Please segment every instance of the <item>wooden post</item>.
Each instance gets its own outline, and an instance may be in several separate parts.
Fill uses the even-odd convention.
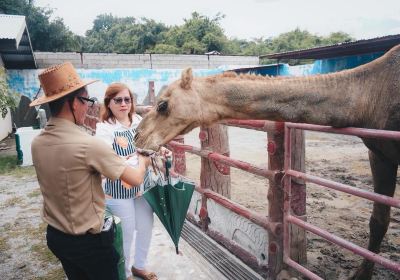
[[[100,113],[100,105],[96,104],[93,106],[88,108],[85,118],[83,126],[89,134],[94,135],[96,130],[96,125],[98,121],[99,123]]]
[[[228,198],[231,198],[231,191],[230,168],[229,166],[215,162],[205,158],[201,158],[201,167],[200,182],[202,188],[207,188]],[[201,128],[199,136],[201,143],[201,148],[210,150],[224,155],[229,157],[229,149],[228,128],[224,125],[217,124],[207,128]]]
[[[283,170],[284,166],[284,123],[276,122],[275,130],[267,133],[268,141],[268,169],[273,170]],[[268,245],[268,279],[277,279],[277,276],[284,266],[283,261],[283,234],[277,236],[268,231],[269,244]],[[283,223],[283,190],[280,178],[276,180],[270,180],[267,197],[268,199],[268,215],[271,221],[272,222]]]
[[[291,256],[289,257],[300,264],[305,264],[307,261],[306,247],[307,243],[306,234],[305,230],[293,224],[290,224]],[[291,194],[291,210],[294,215],[306,221],[306,185],[304,180],[292,178],[291,185],[292,183]],[[292,169],[302,172],[305,172],[305,139],[303,130],[291,129],[292,147],[292,156],[291,161],[292,165]],[[291,270],[291,275],[298,274],[295,270]]]
[[[154,81],[149,81],[148,95],[149,97],[149,105],[154,106],[156,101],[155,94]]]
[[[177,148],[172,150],[173,154],[173,170],[177,173],[185,176],[186,174],[186,158],[185,151],[181,149]],[[182,144],[184,144],[184,136],[182,135],[178,135],[178,136],[173,139],[173,140]]]
[[[284,170],[284,123],[276,123],[276,128],[275,132],[268,132],[268,152],[269,156],[268,167],[272,170]],[[269,248],[268,271],[270,279],[276,279],[280,271],[287,268],[283,261],[283,235],[276,236],[268,232],[269,236]],[[268,199],[268,215],[272,222],[283,223],[283,190],[282,179],[269,182]],[[291,242],[290,257],[295,261],[301,264],[306,264],[306,230],[291,224],[290,226]],[[292,169],[305,172],[305,148],[304,131],[300,130],[291,130],[292,136]],[[306,201],[305,182],[302,180],[292,180],[291,205],[292,213],[301,218],[306,219]],[[292,275],[298,274],[294,270],[290,270]]]

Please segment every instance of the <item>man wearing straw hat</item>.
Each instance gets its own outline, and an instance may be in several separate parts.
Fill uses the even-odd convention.
[[[83,124],[88,107],[94,104],[94,100],[89,98],[86,86],[96,81],[81,81],[72,64],[68,62],[45,69],[39,76],[41,87],[44,91],[44,95],[33,101],[30,106],[48,103],[52,115],[43,131],[32,141],[32,157],[43,198],[42,218],[48,224],[46,237],[48,247],[60,261],[69,280],[79,279],[102,279],[107,280],[118,279],[117,265],[119,257],[113,246],[113,230],[108,228],[104,223],[105,199],[101,184],[101,174],[113,180],[120,179],[125,181],[132,185],[141,185],[146,169],[150,162],[148,157],[139,156],[139,166],[135,168],[130,167],[103,141],[91,136],[78,127]]]

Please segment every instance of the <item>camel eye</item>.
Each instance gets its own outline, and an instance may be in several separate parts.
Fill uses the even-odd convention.
[[[168,107],[168,102],[166,101],[161,101],[157,106],[157,112],[158,112],[162,113],[167,111]]]

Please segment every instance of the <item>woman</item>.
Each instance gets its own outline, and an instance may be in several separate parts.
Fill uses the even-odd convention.
[[[107,206],[113,214],[120,217],[123,234],[123,245],[125,261],[125,268],[127,279],[132,280],[134,276],[139,276],[146,280],[153,280],[157,279],[155,273],[147,271],[145,267],[152,234],[153,222],[153,211],[147,202],[143,197],[139,197],[139,186],[131,186],[120,180],[113,181],[106,179],[104,187],[106,196],[110,197],[106,201]],[[97,123],[96,135],[111,145],[118,155],[128,160],[130,166],[137,164],[137,157],[134,140],[135,131],[141,119],[141,117],[135,113],[134,99],[132,93],[126,85],[121,83],[112,83],[107,89],[104,98],[104,106],[101,115],[101,122]]]

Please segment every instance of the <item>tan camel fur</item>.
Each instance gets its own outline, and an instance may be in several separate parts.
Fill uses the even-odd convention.
[[[207,77],[193,78],[191,69],[184,70],[181,79],[168,86],[160,96],[155,107],[145,117],[139,126],[136,144],[139,148],[157,150],[178,135],[187,133],[194,128],[201,125],[207,126],[224,119],[263,119],[279,121],[299,122],[340,127],[357,127],[400,131],[400,44],[381,57],[369,63],[356,68],[335,73],[305,77],[284,77],[276,78],[228,73]],[[400,161],[400,142],[396,141],[373,139],[362,139],[368,148],[375,192],[393,197],[396,184],[397,169]],[[368,249],[374,252],[379,252],[382,240],[387,230],[390,218],[390,207],[374,203],[370,224],[370,237]],[[371,279],[374,264],[365,259],[353,279]]]

